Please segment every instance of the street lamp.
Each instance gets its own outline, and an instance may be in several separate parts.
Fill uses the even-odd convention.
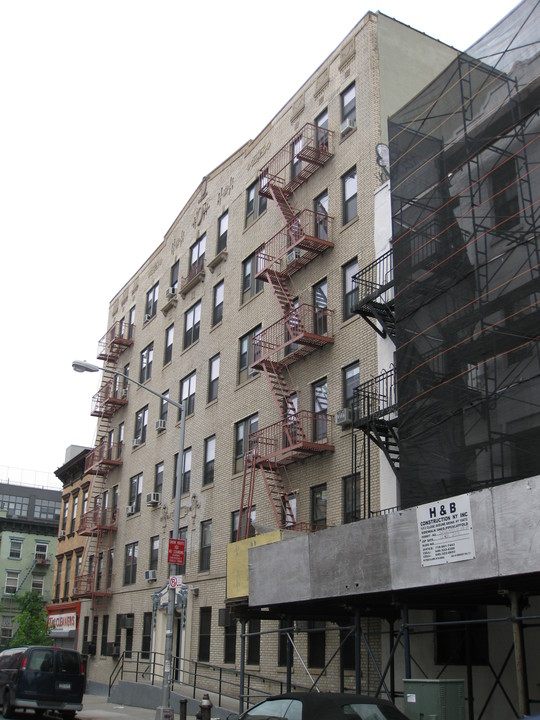
[[[182,402],[175,401],[115,369],[103,368],[84,361],[74,360],[71,367],[77,372],[107,372],[125,379],[161,399],[162,402],[166,402],[179,410],[181,418],[178,461],[175,482],[175,500],[172,539],[178,539],[178,531],[180,518],[181,488],[183,473],[183,459],[185,436],[185,414]],[[162,706],[156,709],[156,720],[173,718],[174,715],[171,710],[171,678],[174,622],[175,600],[175,589],[169,586],[167,612],[162,693]],[[169,576],[177,573],[177,566],[169,565]]]

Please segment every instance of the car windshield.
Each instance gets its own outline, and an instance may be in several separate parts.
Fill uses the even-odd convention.
[[[302,704],[300,700],[288,699],[274,699],[265,701],[253,708],[244,716],[245,720],[253,718],[257,718],[257,720],[302,720]]]

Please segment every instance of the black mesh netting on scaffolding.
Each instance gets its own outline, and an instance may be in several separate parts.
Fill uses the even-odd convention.
[[[435,499],[525,477],[540,474],[540,275],[539,271],[540,107],[540,2],[526,0],[466,54],[460,55],[437,79],[389,121],[392,199],[399,451],[402,506],[406,507]]]

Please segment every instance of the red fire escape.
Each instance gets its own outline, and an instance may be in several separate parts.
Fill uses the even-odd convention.
[[[298,210],[293,205],[292,193],[333,156],[333,134],[324,128],[307,123],[295,136],[278,151],[260,173],[259,192],[276,203],[285,224],[279,232],[265,243],[257,258],[257,277],[269,284],[280,310],[281,319],[263,330],[253,340],[251,369],[263,372],[267,378],[280,417],[279,421],[250,435],[244,462],[244,472],[239,522],[239,538],[249,536],[249,525],[257,473],[262,475],[278,527],[293,529],[312,529],[307,525],[298,521],[290,500],[292,490],[286,467],[291,463],[334,449],[331,418],[327,414],[298,409],[296,395],[289,373],[289,366],[299,359],[333,342],[333,312],[324,307],[296,303],[291,276],[333,246],[333,219],[324,211]]]
[[[128,385],[123,379],[113,374],[120,356],[133,342],[133,327],[121,321],[114,324],[100,341],[98,349],[98,359],[104,360],[104,371],[100,388],[93,398],[91,415],[99,418],[98,436],[95,448],[87,455],[85,465],[85,475],[93,476],[89,493],[89,510],[82,515],[77,534],[88,537],[83,562],[83,572],[75,578],[73,598],[91,598],[93,602],[112,595],[112,571],[110,553],[112,546],[113,533],[117,530],[117,508],[105,507],[103,502],[106,478],[112,470],[122,464],[122,442],[113,442],[114,435],[111,425],[111,420],[115,413],[128,402]]]

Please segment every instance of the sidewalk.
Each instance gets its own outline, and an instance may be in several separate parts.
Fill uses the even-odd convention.
[[[113,702],[108,702],[108,698],[106,695],[92,694],[85,694],[83,700],[83,710],[77,713],[76,718],[80,720],[155,720],[156,710],[152,709],[123,705]],[[187,720],[196,720],[195,714],[189,714],[193,706],[188,706],[188,711]],[[175,720],[179,720],[179,713],[175,712]]]

